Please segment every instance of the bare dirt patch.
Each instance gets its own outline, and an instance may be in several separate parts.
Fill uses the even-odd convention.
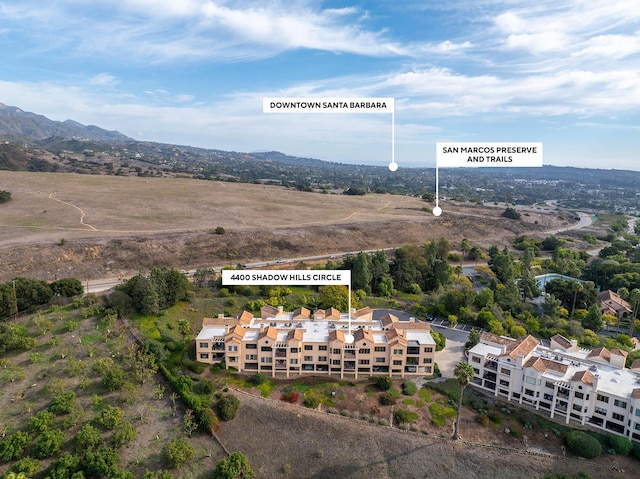
[[[0,189],[11,190],[13,200],[0,208],[0,282],[19,275],[47,279],[71,275],[83,279],[110,277],[163,265],[191,268],[390,247],[419,243],[444,237],[455,243],[465,237],[478,246],[502,245],[513,236],[534,233],[566,225],[566,220],[558,219],[555,213],[533,210],[520,221],[501,218],[503,208],[441,202],[444,213],[439,218],[421,209],[428,204],[417,198],[392,195],[351,196],[300,192],[280,187],[180,179],[154,179],[45,173],[0,172]],[[212,232],[219,225],[227,231],[218,236]]]

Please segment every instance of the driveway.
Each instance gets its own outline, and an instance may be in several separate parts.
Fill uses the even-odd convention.
[[[454,377],[453,372],[456,365],[465,359],[464,352],[464,348],[469,336],[468,331],[433,325],[432,329],[443,334],[447,339],[445,349],[435,353],[435,361],[438,365],[443,378],[450,378]]]

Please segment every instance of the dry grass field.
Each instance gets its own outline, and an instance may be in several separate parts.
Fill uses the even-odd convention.
[[[0,190],[11,191],[13,199],[0,207],[0,281],[19,275],[50,279],[71,275],[84,279],[116,276],[121,272],[133,272],[159,265],[167,265],[185,268],[362,250],[397,246],[445,237],[454,243],[466,237],[479,246],[500,245],[517,234],[540,232],[567,224],[550,212],[531,211],[518,222],[500,217],[504,208],[441,202],[444,214],[438,218],[421,209],[425,206],[434,207],[417,198],[395,195],[351,196],[301,192],[281,187],[184,179],[163,179],[1,171]],[[219,225],[227,231],[224,235],[211,234]]]

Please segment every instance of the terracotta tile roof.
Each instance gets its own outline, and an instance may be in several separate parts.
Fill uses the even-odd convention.
[[[587,385],[593,385],[594,381],[594,376],[590,371],[586,370],[582,371],[579,371],[575,373],[571,380],[573,382],[582,382]]]
[[[261,308],[261,318],[264,319],[275,317],[278,313],[278,308],[276,308],[270,305],[266,305]]]
[[[254,318],[253,314],[245,310],[241,314],[238,319],[240,324],[250,324],[251,320]]]
[[[431,327],[430,323],[418,321],[412,322],[404,321],[400,321],[402,322],[397,322],[393,323],[391,327],[396,329],[407,330],[413,330],[430,331]]]
[[[396,343],[400,343],[404,345],[406,345],[406,338],[401,330],[398,330],[393,328],[388,331],[385,332],[387,339],[390,344]]]
[[[529,335],[507,346],[506,355],[510,356],[512,359],[516,360],[519,354],[525,358],[539,345],[539,341],[534,337]]]
[[[302,341],[304,334],[303,330],[299,328],[289,330],[287,336],[287,340],[294,340]]]
[[[633,389],[631,394],[631,398],[636,399],[640,399],[640,388],[636,388],[634,389]]]
[[[563,364],[549,359],[537,357],[532,357],[527,360],[527,362],[522,366],[527,367],[532,367],[538,371],[542,373],[548,370],[552,370],[564,374],[568,371],[568,365]]]
[[[620,349],[613,349],[609,352],[612,354],[622,356],[625,358],[628,356],[628,352],[625,351]]]
[[[365,307],[355,311],[353,315],[354,318],[360,318],[368,315],[372,315],[373,311],[370,307]]]
[[[550,338],[551,340],[556,342],[557,343],[562,347],[565,349],[569,349],[572,347],[572,343],[568,339],[558,333]]]
[[[355,342],[356,342],[364,340],[368,341],[372,343],[374,342],[374,339],[372,334],[370,330],[368,330],[360,328],[360,329],[355,330],[353,334],[354,334]]]
[[[246,329],[239,325],[238,325],[233,328],[229,330],[229,332],[224,336],[236,335],[240,337],[240,338],[244,338],[245,332],[246,334]]]
[[[598,294],[597,299],[601,309],[611,314],[616,315],[626,313],[632,313],[632,309],[630,304],[619,296],[618,294],[610,290],[606,290]]]
[[[340,330],[330,330],[329,333],[329,341],[334,341],[338,340],[339,341],[344,342],[345,337],[344,336],[344,332]]]
[[[608,361],[610,359],[611,355],[610,351],[606,348],[602,347],[601,348],[597,348],[592,350],[587,357],[592,358],[596,358],[598,357],[604,359]]]
[[[204,317],[202,323],[203,327],[206,326],[234,326],[238,323],[238,319],[228,317],[208,318]]]
[[[635,359],[632,364],[630,369],[635,370],[640,370],[640,359]]]
[[[274,327],[270,326],[265,329],[265,330],[261,331],[258,337],[258,339],[263,339],[261,338],[267,337],[273,340],[277,340],[277,329]]]
[[[328,308],[325,312],[325,319],[334,319],[339,320],[340,318],[340,311],[335,308]]]
[[[311,314],[310,310],[306,308],[302,307],[301,307],[297,309],[293,312],[292,320],[293,319],[309,319]]]
[[[487,332],[483,332],[481,335],[481,342],[487,342],[504,345],[509,345],[517,341],[514,339],[496,335],[492,333]]]
[[[383,327],[388,327],[392,326],[394,322],[399,322],[399,319],[395,315],[388,313],[379,318]]]

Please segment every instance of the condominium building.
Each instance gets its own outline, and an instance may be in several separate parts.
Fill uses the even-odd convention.
[[[204,318],[202,329],[196,338],[196,359],[201,362],[212,364],[224,362],[227,368],[232,367],[242,372],[262,372],[275,376],[319,374],[354,377],[382,374],[396,376],[429,375],[433,373],[435,350],[435,342],[430,333],[430,324],[413,320],[401,321],[394,314],[384,314],[379,319],[373,320],[373,310],[369,308],[354,310],[350,316],[333,308],[312,312],[304,307],[288,313],[281,307],[264,306],[259,319],[246,311],[236,317]],[[354,335],[354,341],[348,344],[344,337],[350,332]]]
[[[580,348],[575,340],[569,340],[560,335],[552,336],[549,347],[545,347],[531,335],[518,340],[483,332],[480,342],[469,351],[468,361],[475,371],[474,386],[498,397],[530,406],[556,420],[561,419],[567,424],[574,423],[591,426],[609,432],[625,436],[635,441],[640,441],[640,361],[634,362],[630,369],[625,368],[627,352],[617,349],[596,348],[592,350]]]

